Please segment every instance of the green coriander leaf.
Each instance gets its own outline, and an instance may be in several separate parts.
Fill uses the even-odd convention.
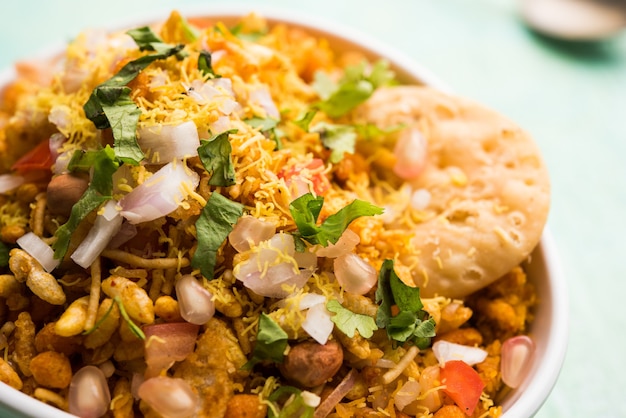
[[[314,408],[305,403],[300,389],[290,386],[281,386],[269,395],[268,400],[270,404],[268,410],[268,418],[292,418],[296,417],[301,418],[313,418],[314,414]],[[278,404],[282,402],[283,404],[282,409]]]
[[[316,107],[324,112],[332,118],[337,118],[346,114],[370,97],[374,90],[372,84],[365,80],[359,80],[340,84],[339,88],[326,100],[316,103]]]
[[[146,339],[145,335],[141,329],[141,328],[136,325],[132,320],[127,313],[123,304],[120,297],[116,296],[113,300],[115,301],[119,309],[120,314],[131,330],[137,337],[143,340]]]
[[[127,88],[127,92],[111,105],[103,105],[103,110],[111,126],[112,132],[115,139],[115,155],[122,161],[129,164],[136,164],[144,158],[144,154],[137,142],[136,131],[141,111],[130,97],[130,89]]]
[[[274,129],[277,127],[278,121],[275,119],[269,117],[265,118],[254,117],[249,119],[244,120],[247,124],[256,129],[258,129],[262,132],[266,132]]]
[[[0,243],[0,267],[4,267],[8,266],[9,260],[9,253],[10,249],[9,248],[5,243],[1,242]]]
[[[321,225],[317,226],[317,220],[322,207],[324,198],[320,196],[314,197],[310,192],[301,196],[290,203],[290,211],[298,229],[298,233],[296,235],[314,245],[318,244],[326,247],[329,243],[335,244],[352,221],[363,216],[371,216],[378,215],[383,213],[383,209],[362,200],[355,200],[348,205],[326,219]]]
[[[254,117],[249,119],[244,120],[246,123],[256,129],[258,129],[264,134],[266,138],[273,140],[277,144],[275,149],[279,150],[283,148],[281,137],[284,136],[281,131],[277,128],[278,122],[277,120],[269,117],[265,118]]]
[[[238,24],[230,29],[230,32],[238,38],[244,40],[252,42],[256,42],[268,32],[264,31],[245,31],[243,24]]]
[[[71,171],[93,167],[93,173],[91,181],[88,188],[79,200],[72,208],[68,221],[54,232],[57,239],[52,246],[55,252],[54,257],[57,259],[63,259],[69,247],[70,240],[73,233],[84,218],[92,211],[111,198],[113,183],[112,177],[119,166],[112,148],[108,145],[99,151],[79,152],[75,152],[68,166]]]
[[[391,309],[392,305],[395,303],[390,283],[391,276],[397,276],[394,269],[394,264],[393,260],[386,259],[383,263],[379,272],[378,281],[378,285],[375,294],[375,300],[379,307],[377,311],[376,323],[379,328],[386,328],[392,316]]]
[[[83,107],[86,117],[92,121],[98,129],[112,128],[116,155],[125,163],[137,164],[144,158],[144,154],[139,147],[136,136],[137,123],[141,112],[130,96],[130,90],[126,85],[150,64],[157,60],[165,59],[182,51],[183,44],[165,49],[154,54],[146,55],[128,63],[113,77],[96,87]]]
[[[374,86],[376,88],[387,85],[391,85],[395,83],[395,73],[390,69],[389,62],[382,60],[378,60],[372,67],[368,77],[367,78]]]
[[[376,323],[379,328],[386,328],[388,336],[393,341],[402,343],[411,342],[421,348],[426,348],[430,343],[430,338],[435,337],[435,319],[428,318],[428,313],[422,309],[423,305],[420,298],[419,289],[407,285],[402,282],[395,272],[393,260],[385,260],[380,270],[377,290],[375,295],[376,301],[380,305],[377,314]],[[395,304],[400,312],[393,317],[391,309]]]
[[[315,196],[311,193],[307,193],[294,200],[290,203],[290,211],[298,229],[300,237],[313,237],[318,233],[319,229],[317,225],[317,221],[323,205],[324,198],[320,196]]]
[[[334,91],[336,91],[338,87],[336,83],[331,79],[329,75],[325,73],[320,71],[315,73],[313,82],[312,86],[318,95],[322,100],[327,100],[330,98]]]
[[[270,317],[266,313],[261,313],[259,320],[259,324],[256,343],[253,351],[251,360],[242,367],[246,370],[250,370],[257,363],[261,361],[268,360],[278,363],[282,363],[288,342],[288,336],[284,330]]]
[[[397,132],[403,129],[406,126],[403,124],[396,125],[388,128],[381,128],[376,125],[372,124],[358,124],[353,126],[356,132],[361,138],[370,140],[393,133]]]
[[[336,84],[326,75],[322,73],[316,73],[313,86],[322,100],[314,105],[315,107],[323,111],[331,117],[336,118],[344,115],[366,100],[371,96],[375,89],[381,86],[391,84],[394,80],[394,75],[385,61],[380,61],[371,66],[364,62],[354,66],[347,67],[342,78]]]
[[[196,226],[198,245],[191,262],[192,267],[199,268],[202,274],[206,279],[211,280],[214,278],[214,270],[217,259],[217,253],[220,247],[227,238],[229,234],[238,220],[243,214],[243,205],[236,203],[216,192],[213,192],[210,197],[195,225]]]
[[[419,312],[424,308],[420,298],[420,291],[419,287],[412,287],[405,284],[394,272],[390,279],[390,284],[395,303],[400,311]]]
[[[326,306],[327,310],[336,314],[330,318],[342,332],[349,337],[354,337],[356,330],[363,338],[370,338],[373,334],[374,331],[378,329],[374,319],[369,316],[355,313],[345,308],[336,300],[332,300],[327,302]]]
[[[147,26],[129,30],[126,32],[135,42],[141,51],[155,51],[162,50],[163,46],[167,47],[171,47],[163,42],[161,38],[153,32],[151,28]]]
[[[198,60],[198,68],[204,76],[210,75],[215,76],[216,75],[212,67],[212,57],[210,51],[202,50],[199,55]]]
[[[312,109],[303,114],[299,119],[293,121],[294,125],[295,124],[303,130],[307,132],[309,132],[309,130],[310,124],[317,113],[317,111],[318,110]]]
[[[357,136],[355,129],[349,125],[338,125],[322,122],[315,125],[310,131],[319,133],[322,143],[326,148],[331,150],[330,161],[335,164],[339,162],[343,159],[345,153],[354,154]]]
[[[110,197],[101,195],[93,188],[89,187],[85,192],[81,198],[72,208],[70,216],[67,222],[56,230],[55,235],[57,239],[52,245],[54,252],[54,258],[59,259],[63,259],[69,247],[70,240],[73,233],[84,218],[91,212],[99,207],[103,203],[110,199]]]
[[[228,130],[217,135],[208,140],[202,140],[198,152],[199,156],[204,167],[211,176],[209,180],[209,184],[215,186],[229,186],[235,184],[235,173],[232,158],[232,147],[228,138],[231,133],[238,132],[235,130]]]
[[[321,225],[316,240],[323,246],[327,246],[329,242],[335,244],[339,239],[343,233],[354,220],[363,216],[371,216],[383,214],[383,209],[368,202],[356,199],[334,214],[329,216]]]

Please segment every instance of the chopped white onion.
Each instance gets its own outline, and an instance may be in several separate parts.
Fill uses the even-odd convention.
[[[301,310],[305,310],[310,308],[313,306],[326,302],[326,298],[324,295],[313,293],[305,293],[301,295],[290,296],[281,300],[277,302],[277,306],[282,308],[295,305],[296,309]]]
[[[305,390],[301,392],[302,399],[305,405],[309,406],[310,407],[315,408],[320,405],[321,400],[320,396],[319,396],[314,393]]]
[[[350,229],[346,229],[341,236],[338,241],[334,244],[330,244],[326,247],[322,247],[316,250],[317,257],[335,258],[348,253],[351,253],[356,246],[360,241],[360,236],[351,230]]]
[[[270,297],[284,298],[295,290],[302,288],[315,271],[311,268],[301,268],[294,262],[295,246],[292,234],[278,233],[268,240],[260,243],[259,248],[252,253],[248,259],[238,264],[234,270],[234,276],[248,288],[260,295]]]
[[[202,325],[208,322],[215,314],[215,303],[213,300],[213,295],[205,288],[191,275],[184,275],[176,284],[176,293],[178,300],[180,313],[184,320],[192,324]]]
[[[215,135],[222,133],[232,128],[232,123],[230,117],[226,116],[219,116],[215,121],[210,124],[210,129],[212,134]]]
[[[75,263],[84,268],[89,268],[94,261],[107,246],[112,238],[118,233],[121,227],[123,219],[120,215],[117,206],[116,200],[111,200],[106,203],[103,209],[102,213],[98,214],[92,227],[87,235],[70,257]]]
[[[325,308],[325,302],[317,304],[308,309],[305,319],[302,323],[302,328],[314,339],[320,344],[325,345],[329,337],[332,332],[334,325],[331,319],[331,313]]]
[[[280,119],[280,113],[278,109],[271,96],[269,89],[265,86],[261,86],[254,89],[249,92],[249,101],[261,107],[265,112],[267,116],[273,119],[278,120]]]
[[[523,381],[528,372],[535,349],[534,341],[530,337],[523,335],[519,335],[508,339],[503,343],[501,351],[501,373],[503,382],[508,386],[512,388],[518,387]]]
[[[408,380],[399,390],[394,397],[394,403],[397,408],[402,411],[419,397],[421,389],[421,386],[418,381],[412,380]]]
[[[394,148],[393,153],[396,158],[396,162],[393,168],[394,173],[403,179],[407,180],[414,179],[420,175],[426,163],[427,147],[427,141],[420,131],[415,128],[410,128],[402,131]]]
[[[56,126],[59,131],[62,132],[66,131],[71,128],[72,120],[71,110],[69,106],[63,104],[59,104],[53,106],[50,110],[48,117],[48,121]]]
[[[273,237],[276,232],[276,228],[273,223],[264,221],[251,216],[244,216],[238,220],[228,237],[229,242],[237,252],[247,251],[251,248],[251,244],[257,246],[260,242],[265,241]]]
[[[199,401],[198,397],[189,384],[184,380],[180,378],[174,378],[163,376],[149,378],[143,382],[138,390],[139,397],[159,414],[166,418],[183,418],[190,417],[195,413]]]
[[[32,232],[28,232],[16,241],[21,248],[38,261],[45,271],[50,272],[59,265],[60,261],[54,258],[54,250],[38,236]]]
[[[116,249],[120,247],[131,239],[137,235],[138,231],[136,226],[127,222],[123,222],[118,233],[114,235],[108,244],[106,248],[112,249]]]
[[[181,159],[198,155],[197,149],[200,145],[198,132],[195,124],[192,120],[176,125],[159,125],[142,128],[138,130],[137,140],[142,150],[148,155],[147,159],[148,163],[163,164],[170,162],[175,159]]]
[[[432,348],[433,352],[439,363],[442,367],[447,362],[451,360],[460,360],[471,366],[480,363],[486,359],[488,353],[484,349],[449,342],[444,340],[439,340],[433,344]]]
[[[23,176],[16,174],[9,173],[11,174],[0,174],[0,193],[5,193],[15,189],[21,185],[25,183],[26,179]]]
[[[377,282],[377,274],[375,269],[370,264],[354,253],[348,253],[334,259],[334,271],[337,281],[343,288],[347,292],[363,295],[369,291]]]
[[[165,165],[144,182],[121,199],[119,203],[122,208],[121,215],[133,224],[150,221],[167,215],[176,209],[186,196],[188,190],[195,190],[199,183],[199,175],[188,168],[179,160]]]
[[[211,79],[206,82],[199,80],[194,80],[189,88],[187,89],[188,95],[201,105],[211,102],[216,104],[219,111],[224,115],[229,115],[234,112],[238,112],[242,106],[236,101],[232,86],[232,82],[229,78],[223,77],[219,78]]]
[[[427,208],[430,203],[431,197],[430,192],[426,189],[417,189],[412,193],[411,198],[411,208],[418,210],[423,210]]]
[[[93,365],[89,365],[82,368],[77,372],[73,376],[70,384],[68,398],[69,408],[69,412],[82,418],[98,418],[104,415],[108,410],[111,397],[108,385],[104,374],[101,369]]]

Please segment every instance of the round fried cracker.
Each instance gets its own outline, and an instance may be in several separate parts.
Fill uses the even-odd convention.
[[[548,173],[537,146],[528,134],[503,116],[469,100],[450,96],[429,88],[412,86],[380,89],[358,111],[361,116],[381,127],[390,127],[400,123],[419,129],[427,139],[428,151],[426,166],[418,178],[412,182],[413,188],[429,190],[431,198],[427,209],[436,215],[415,228],[415,245],[419,250],[419,265],[412,270],[413,279],[424,297],[439,295],[455,298],[463,297],[493,282],[526,259],[539,241],[547,219],[550,202],[550,187]]]

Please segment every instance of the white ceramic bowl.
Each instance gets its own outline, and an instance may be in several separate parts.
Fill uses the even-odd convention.
[[[527,267],[528,276],[536,286],[540,301],[530,333],[536,344],[536,350],[530,369],[522,385],[509,393],[501,403],[503,407],[503,418],[530,418],[539,410],[549,395],[557,380],[566,352],[568,336],[568,306],[566,282],[561,271],[557,253],[550,233],[546,230]],[[184,16],[209,16],[229,24],[251,11],[257,12],[266,18],[270,24],[282,22],[305,29],[311,33],[327,38],[336,50],[360,50],[369,58],[373,60],[383,57],[390,62],[398,77],[403,83],[423,83],[449,93],[450,88],[425,67],[398,51],[366,35],[330,22],[306,16],[299,16],[291,11],[268,10],[263,8],[205,8],[197,10],[181,10]],[[36,400],[0,382],[0,416],[20,418],[69,418],[73,416]],[[164,20],[167,16],[160,15],[142,19],[115,24],[112,29],[137,27],[150,22]],[[0,90],[15,76],[11,68],[0,73]],[[48,51],[47,55],[59,52],[59,46]]]

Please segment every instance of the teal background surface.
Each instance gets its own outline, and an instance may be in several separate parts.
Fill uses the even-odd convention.
[[[0,68],[6,68],[19,59],[28,58],[52,44],[63,43],[87,27],[100,27],[160,13],[164,16],[173,8],[184,10],[226,4],[293,10],[339,23],[365,33],[403,52],[430,69],[459,94],[486,104],[513,119],[533,135],[543,152],[551,173],[553,196],[549,225],[556,242],[569,288],[570,314],[570,344],[564,367],[557,385],[537,417],[543,418],[598,417],[626,417],[624,390],[626,386],[626,312],[624,298],[626,291],[626,127],[626,34],[597,44],[570,44],[541,37],[528,30],[519,18],[515,0],[314,0],[271,0],[242,2],[141,0],[113,0],[101,1],[77,0],[21,0],[3,2],[0,8]],[[0,417],[13,417],[0,407]]]

